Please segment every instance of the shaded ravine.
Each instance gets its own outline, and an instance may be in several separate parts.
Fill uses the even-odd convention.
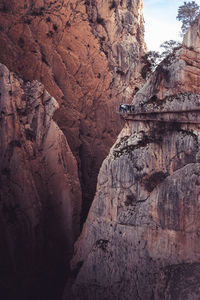
[[[43,85],[37,81],[25,82],[7,69],[4,65],[0,64],[0,93],[1,97],[0,108],[1,113],[0,142],[0,221],[1,225],[0,238],[1,242],[0,259],[0,292],[4,299],[33,299],[43,293],[57,293],[64,279],[61,280],[66,268],[64,262],[70,259],[73,249],[73,244],[80,230],[81,192],[76,161],[62,132],[53,120],[54,113],[58,107],[56,100],[48,94]],[[56,280],[57,286],[50,285],[50,289],[46,289],[48,284],[55,280],[56,275],[61,281]]]
[[[2,75],[1,80],[1,123],[5,127],[1,127],[1,195],[0,212],[2,224],[0,234],[2,238],[1,256],[0,289],[2,297],[23,299],[56,299],[60,296],[69,271],[69,259],[72,254],[72,246],[80,230],[80,211],[82,207],[82,222],[85,218],[96,190],[96,181],[100,166],[122,126],[120,119],[115,115],[116,103],[122,99],[129,99],[143,83],[140,59],[144,51],[142,1],[115,1],[115,5],[107,1],[67,1],[59,0],[52,2],[43,0],[31,1],[2,0],[0,4],[0,58]]]
[[[37,80],[43,83],[48,92],[59,102],[60,107],[55,114],[54,118],[65,135],[69,144],[70,148],[78,163],[79,175],[82,187],[84,218],[94,197],[98,172],[102,163],[121,128],[122,124],[115,114],[116,104],[122,98],[129,99],[142,84],[140,57],[144,54],[144,34],[142,8],[142,0],[120,1],[96,1],[58,0],[51,2],[45,0],[29,1],[3,0],[0,5],[0,61],[25,80]]]

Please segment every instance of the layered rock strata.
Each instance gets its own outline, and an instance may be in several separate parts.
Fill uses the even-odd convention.
[[[0,264],[0,290],[2,299],[25,299],[31,299],[34,290],[29,286],[29,296],[25,293],[28,282],[35,278],[37,286],[39,281],[39,277],[47,268],[50,272],[52,268],[59,267],[71,254],[74,241],[79,232],[81,201],[80,183],[78,177],[77,165],[64,135],[52,118],[59,106],[55,99],[49,95],[42,84],[37,81],[25,82],[9,71],[4,65],[0,65],[0,154]],[[22,288],[23,296],[16,292]],[[13,298],[9,296],[10,292],[14,294]],[[38,299],[39,295],[35,295],[34,299]]]
[[[199,115],[200,99],[198,82],[200,77],[200,70],[198,62],[199,53],[199,18],[184,38],[183,46],[163,61],[145,85],[136,95],[133,101],[135,108],[134,114],[125,117],[126,123],[116,142],[111,149],[109,155],[104,161],[99,174],[96,194],[86,222],[81,235],[76,243],[74,257],[71,263],[72,269],[76,272],[72,292],[76,299],[181,299],[198,299],[200,287],[200,244],[199,233],[200,219],[199,215],[200,205],[199,199],[200,191],[200,124]]]
[[[0,61],[13,71],[26,80],[37,80],[43,83],[48,92],[59,102],[60,106],[55,118],[67,138],[70,147],[78,162],[80,176],[82,184],[84,203],[90,202],[94,195],[97,175],[101,164],[122,126],[115,114],[115,103],[124,96],[124,101],[132,96],[140,85],[142,81],[140,71],[142,66],[138,62],[144,51],[142,4],[141,0],[88,1],[72,0],[68,1],[60,0],[52,1],[42,0],[32,1],[2,0],[0,4]]]

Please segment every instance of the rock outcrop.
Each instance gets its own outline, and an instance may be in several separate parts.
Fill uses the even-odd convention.
[[[74,241],[79,233],[81,201],[81,190],[78,175],[77,164],[64,135],[52,118],[59,106],[55,99],[49,95],[42,84],[37,81],[25,82],[9,71],[4,65],[0,65],[0,176],[0,291],[2,299],[39,299],[42,295],[42,287],[38,295],[37,290],[41,277],[45,277],[47,271],[50,279],[52,270],[61,267],[71,254]],[[51,291],[51,286],[47,290]]]
[[[180,49],[177,49],[159,65],[154,73],[144,86],[136,95],[133,101],[135,109],[134,115],[126,115],[126,124],[102,165],[98,178],[97,191],[81,235],[76,243],[74,255],[71,265],[75,273],[74,282],[72,292],[76,299],[150,299],[199,299],[200,282],[200,245],[199,232],[200,220],[199,216],[200,206],[199,198],[200,192],[200,98],[199,87],[200,73],[199,58],[200,52],[199,29],[200,17],[189,30]]]
[[[115,104],[122,98],[126,99],[131,97],[140,86],[142,81],[140,72],[141,68],[139,61],[144,51],[142,4],[142,0],[97,0],[89,0],[85,1],[75,0],[66,1],[62,0],[49,1],[45,0],[30,1],[2,0],[0,4],[0,62],[5,64],[8,68],[26,80],[37,80],[43,83],[46,89],[60,104],[60,109],[56,112],[55,119],[67,138],[70,147],[78,162],[79,170],[82,185],[84,204],[86,210],[94,195],[97,175],[101,164],[122,127],[120,120],[115,116]]]
[[[162,63],[158,66],[156,71],[151,78],[143,87],[138,93],[136,99],[135,97],[135,102],[145,102],[150,99],[154,101],[158,99],[162,100],[169,96],[173,96],[179,93],[189,92],[195,94],[200,94],[200,78],[199,74],[200,62],[200,37],[199,39],[200,31],[200,19],[197,19],[193,26],[189,29],[185,36],[183,40],[182,46],[171,54],[166,57]]]

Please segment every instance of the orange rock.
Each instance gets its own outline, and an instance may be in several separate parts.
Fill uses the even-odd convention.
[[[47,1],[35,1],[31,4],[26,1],[11,0],[2,2],[0,8],[0,61],[13,71],[20,75],[24,80],[40,80],[48,91],[59,102],[60,108],[56,113],[55,118],[67,138],[70,147],[78,162],[79,168],[79,173],[82,183],[84,201],[90,203],[95,192],[96,180],[99,168],[122,125],[115,113],[116,105],[122,98],[129,99],[135,92],[135,86],[139,87],[142,82],[140,71],[141,67],[138,63],[144,51],[143,31],[142,1],[103,1],[77,1],[73,0],[66,2],[59,0],[53,2]]]

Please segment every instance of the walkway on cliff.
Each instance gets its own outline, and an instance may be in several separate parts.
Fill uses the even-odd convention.
[[[200,123],[200,108],[187,109],[179,110],[162,110],[158,111],[152,110],[146,111],[142,109],[141,110],[135,109],[135,106],[131,104],[120,104],[120,105],[116,112],[125,120],[128,121],[145,121],[166,122],[187,123],[191,123],[196,124]]]

